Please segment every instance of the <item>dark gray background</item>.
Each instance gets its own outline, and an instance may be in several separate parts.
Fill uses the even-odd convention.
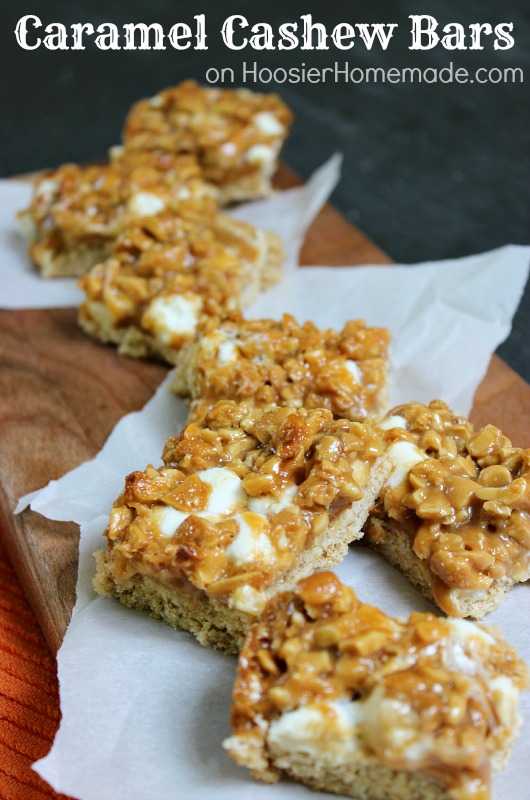
[[[336,206],[397,261],[408,262],[463,256],[509,243],[529,243],[530,131],[530,15],[528,0],[474,0],[464,3],[435,0],[375,0],[371,2],[278,2],[183,3],[166,0],[92,0],[42,0],[3,2],[0,63],[1,84],[0,173],[5,176],[68,162],[103,158],[108,147],[119,140],[122,122],[131,102],[190,76],[202,81],[208,67],[231,67],[240,75],[242,62],[258,61],[261,67],[327,66],[348,61],[351,67],[446,67],[450,62],[473,71],[479,67],[522,67],[527,83],[471,84],[354,84],[340,83],[254,86],[259,90],[278,90],[296,112],[296,123],[285,152],[285,160],[304,177],[336,149],[345,153],[344,176],[332,199]],[[193,14],[206,13],[209,50],[204,52],[167,50],[102,52],[93,43],[81,52],[24,51],[16,44],[14,29],[18,18],[27,13],[37,14],[45,25],[51,22],[116,22],[160,22],[167,32],[176,21],[193,22]],[[243,13],[251,24],[263,20],[275,26],[308,13],[331,28],[339,22],[397,22],[399,26],[385,52],[377,45],[369,52],[358,40],[352,50],[343,53],[332,47],[327,51],[231,51],[223,45],[220,30],[227,15]],[[441,23],[514,22],[515,47],[496,51],[486,39],[484,51],[447,51],[440,46],[426,52],[410,51],[410,14],[431,14]],[[500,356],[530,381],[530,291],[528,287],[509,339],[499,350]]]

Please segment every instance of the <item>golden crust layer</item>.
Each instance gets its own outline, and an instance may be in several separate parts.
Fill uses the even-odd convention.
[[[501,602],[507,588],[530,577],[530,451],[514,447],[498,428],[489,425],[475,433],[470,422],[451,411],[439,400],[426,406],[413,403],[393,409],[383,423],[387,444],[411,443],[418,453],[415,463],[384,489],[365,527],[368,541],[392,563],[400,567],[425,594],[436,602],[443,611],[452,615],[482,617]]]
[[[201,645],[218,649],[230,654],[237,655],[240,651],[249,628],[253,620],[247,613],[228,608],[225,604],[188,586],[180,591],[164,586],[157,580],[138,574],[131,577],[118,575],[114,568],[113,560],[100,550],[94,554],[97,562],[97,571],[94,580],[94,586],[99,594],[111,596],[119,600],[123,605],[137,610],[150,612],[151,616],[161,620],[173,628],[190,632],[195,636]]]
[[[163,454],[164,466],[134,473],[127,478],[125,489],[112,510],[107,531],[108,548],[105,560],[106,586],[110,574],[120,595],[133,579],[148,578],[172,592],[204,596],[247,615],[249,623],[256,617],[268,597],[320,567],[335,564],[344,558],[349,543],[359,535],[363,522],[390,470],[383,455],[382,436],[370,425],[334,419],[329,411],[281,408],[263,412],[227,401],[217,404],[201,426],[189,423],[179,437],[168,441]]]
[[[180,357],[172,388],[177,394],[192,397],[190,419],[200,420],[217,401],[224,398],[247,402],[259,408],[273,405],[328,409],[337,417],[360,421],[383,412],[386,408],[389,334],[386,329],[369,327],[361,320],[349,321],[340,332],[319,330],[311,321],[301,326],[292,316],[285,314],[279,322],[269,319],[247,321],[236,315],[220,324],[203,324],[196,340],[188,345]]]
[[[490,770],[503,767],[520,721],[518,706],[519,692],[528,686],[528,671],[497,630],[458,620],[444,620],[429,614],[412,613],[408,621],[391,618],[375,608],[359,602],[352,589],[341,584],[332,573],[320,573],[301,581],[296,590],[276,596],[268,603],[259,622],[251,628],[240,657],[232,710],[233,734],[224,745],[238,763],[253,770],[254,776],[266,781],[276,781],[281,771],[318,788],[373,800],[387,796],[382,791],[395,776],[392,798],[451,798],[455,800],[487,800],[490,796]]]

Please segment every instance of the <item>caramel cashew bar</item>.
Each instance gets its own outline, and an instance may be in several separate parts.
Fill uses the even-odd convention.
[[[246,320],[236,314],[219,324],[206,321],[200,328],[196,340],[190,342],[181,354],[171,389],[184,397],[191,397],[190,419],[200,420],[219,399],[227,398],[254,404],[258,408],[273,405],[329,409],[336,417],[359,421],[383,413],[387,406],[387,380],[390,333],[384,328],[367,327],[363,320],[349,321],[340,332],[319,329],[311,322],[300,325],[292,316],[285,314],[279,322],[270,319]]]
[[[115,596],[126,605],[149,610],[172,626],[192,632],[201,643],[237,653],[248,628],[257,617],[267,599],[318,568],[336,564],[345,557],[350,542],[359,537],[366,516],[390,470],[380,433],[368,424],[333,419],[330,411],[284,408],[264,411],[226,400],[213,407],[202,424],[189,423],[179,437],[170,439],[164,448],[163,466],[128,475],[124,491],[113,507],[107,532],[107,551],[98,553],[98,572],[94,583],[99,593]]]
[[[192,153],[198,157],[204,179],[218,188],[221,204],[268,195],[271,191],[271,179],[276,169],[278,155],[292,123],[292,114],[286,105],[274,94],[262,95],[244,89],[232,90],[199,86],[195,81],[185,81],[176,87],[163,90],[151,98],[142,100],[133,105],[126,121],[123,133],[125,150],[150,151],[165,153]]]
[[[476,432],[469,420],[453,412],[442,401],[433,401],[428,406],[413,402],[393,409],[380,424],[396,460],[396,466],[365,526],[367,541],[447,614],[480,618],[499,606],[509,588],[530,578],[530,451],[514,447],[497,427],[488,425]]]
[[[109,255],[112,245],[123,226],[135,219],[160,213],[163,209],[171,209],[173,213],[194,214],[202,219],[210,219],[217,211],[216,191],[204,182],[195,157],[187,154],[177,155],[133,152],[104,165],[82,166],[66,164],[45,174],[36,181],[30,206],[18,215],[19,228],[29,244],[29,255],[44,277],[80,277]]]
[[[267,604],[259,621],[250,630],[241,653],[233,696],[232,717],[233,735],[223,743],[236,762],[252,770],[254,777],[271,783],[283,774],[317,789],[369,800],[490,800],[491,770],[503,768],[520,725],[519,693],[528,686],[528,669],[506,642],[499,630],[460,619],[442,619],[430,614],[411,613],[409,620],[395,619],[359,601],[352,589],[340,583],[334,573],[322,572],[302,580],[295,590],[279,594]]]
[[[118,345],[120,353],[136,357],[153,356],[174,365],[182,347],[193,338],[200,320],[221,318],[252,301],[258,292],[280,279],[283,252],[279,237],[217,212],[207,216],[198,213],[194,202],[187,202],[180,206],[178,215],[171,210],[130,222],[122,230],[112,248],[110,257],[85,276],[79,284],[87,296],[79,310],[79,322],[88,333],[98,339]]]

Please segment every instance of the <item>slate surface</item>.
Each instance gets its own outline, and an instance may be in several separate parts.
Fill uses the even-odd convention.
[[[526,0],[509,0],[500,6],[493,0],[472,0],[464,6],[441,0],[425,0],[420,7],[413,0],[362,2],[335,1],[326,8],[314,0],[222,3],[211,0],[186,4],[169,0],[109,0],[105,4],[82,0],[35,0],[30,6],[3,2],[0,59],[1,78],[0,175],[13,175],[70,160],[81,161],[102,158],[108,146],[118,140],[123,117],[132,101],[190,76],[203,81],[208,67],[232,67],[239,85],[243,62],[265,67],[328,66],[347,61],[351,67],[446,67],[451,63],[469,70],[514,67],[524,71],[524,82],[483,84],[371,83],[269,84],[255,88],[279,90],[296,113],[297,122],[285,152],[285,160],[304,177],[335,149],[345,153],[344,177],[332,200],[339,210],[396,260],[410,262],[458,256],[493,248],[508,242],[529,243],[530,143],[530,11]],[[52,22],[115,22],[160,22],[166,31],[177,21],[192,22],[194,14],[206,13],[208,51],[134,51],[102,52],[89,43],[84,51],[21,50],[13,33],[17,21],[25,13],[39,14],[44,26]],[[332,47],[326,51],[231,51],[222,44],[220,29],[227,15],[243,13],[251,24],[267,20],[276,30],[281,22],[299,21],[301,15],[311,13],[314,21],[324,22],[330,32],[337,22],[397,22],[399,26],[385,52],[377,45],[369,52],[357,38],[354,48],[343,53]],[[492,36],[484,40],[484,49],[447,51],[440,46],[424,52],[410,51],[410,14],[432,14],[441,24],[483,22],[513,22],[514,48],[495,51]],[[517,371],[530,381],[530,291],[528,287],[509,339],[498,352]]]

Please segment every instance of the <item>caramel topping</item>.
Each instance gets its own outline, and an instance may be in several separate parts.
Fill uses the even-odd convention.
[[[352,723],[347,735],[342,728],[341,741],[348,735],[350,745],[368,757],[373,757],[393,769],[422,771],[445,782],[452,796],[461,800],[489,798],[490,755],[510,738],[517,714],[517,691],[528,686],[527,669],[496,630],[461,621],[440,619],[430,614],[413,613],[407,622],[391,618],[373,607],[360,602],[351,588],[341,584],[332,573],[319,573],[300,582],[297,591],[278,595],[267,604],[260,620],[251,629],[240,657],[231,718],[236,735],[252,741],[264,739],[273,733],[275,723],[291,715],[290,741],[296,736],[295,719],[300,726],[303,718],[294,713],[300,709],[311,709],[322,719],[315,750],[333,744],[337,721],[336,709],[342,709]],[[512,708],[501,705],[496,687],[501,680],[511,686]]]
[[[212,405],[223,397],[250,402],[256,406],[279,405],[303,406],[307,408],[326,408],[336,416],[358,421],[380,412],[385,403],[388,350],[390,335],[386,329],[369,327],[361,320],[347,322],[340,334],[332,330],[321,331],[310,321],[301,326],[291,315],[284,315],[280,323],[269,319],[248,321],[234,315],[220,326],[204,325],[197,345],[193,345],[191,391],[194,399],[191,410],[192,419],[200,420]]]
[[[466,446],[474,430],[471,422],[464,417],[450,410],[445,402],[436,400],[426,405],[415,403],[409,403],[396,407],[387,413],[387,417],[401,417],[405,422],[404,428],[396,428],[388,431],[386,438],[389,443],[403,439],[414,442],[429,455],[436,457],[444,455],[456,456],[466,452]]]

